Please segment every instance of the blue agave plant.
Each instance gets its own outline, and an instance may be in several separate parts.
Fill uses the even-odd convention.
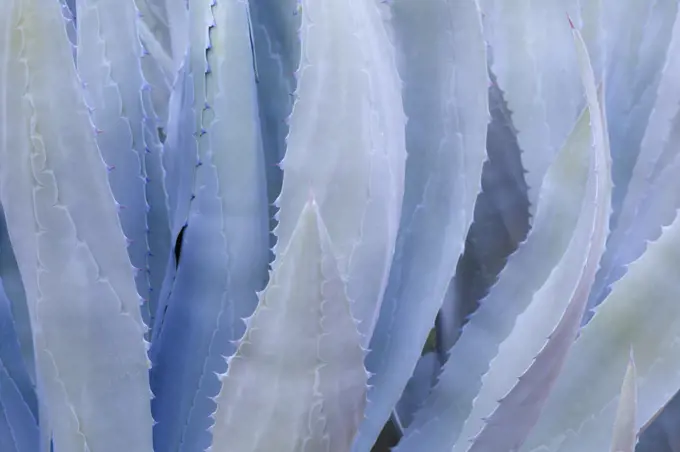
[[[680,116],[680,24],[677,0],[505,0],[3,0],[0,4],[0,268],[0,452],[365,452],[393,447],[398,452],[676,451],[680,446],[675,394],[680,390],[680,309],[677,270],[680,259],[678,124]],[[387,447],[380,435],[387,424],[396,433]]]

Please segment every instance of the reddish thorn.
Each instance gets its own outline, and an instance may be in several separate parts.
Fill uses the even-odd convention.
[[[569,22],[570,26],[572,30],[576,28],[575,27],[569,15],[567,13],[567,18]]]
[[[100,129],[95,129],[96,134],[99,135],[103,133],[104,133],[104,131]]]

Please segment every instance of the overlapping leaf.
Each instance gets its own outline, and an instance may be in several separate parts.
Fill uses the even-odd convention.
[[[83,451],[151,450],[151,424],[148,364],[143,336],[144,330],[133,275],[114,201],[107,180],[106,169],[98,150],[88,110],[83,100],[59,3],[41,0],[13,0],[3,3],[1,38],[7,51],[2,57],[0,137],[1,198],[12,244],[25,287],[32,326],[41,403],[49,422],[41,423],[47,438],[52,435],[56,450]]]
[[[488,109],[486,55],[477,3],[473,0],[451,2],[399,0],[393,6],[395,37],[401,53],[400,69],[404,82],[404,109],[409,118],[406,130],[408,153],[405,194],[399,236],[387,290],[367,359],[367,367],[373,374],[366,419],[353,449],[360,452],[369,450],[405,387],[415,367],[455,269],[472,217],[474,203],[480,188],[480,177],[485,154],[486,129],[489,117]]]
[[[351,304],[333,252],[330,236],[321,218],[318,206],[313,199],[305,205],[287,248],[278,254],[269,284],[260,297],[258,308],[248,322],[248,328],[234,356],[229,359],[229,370],[222,377],[223,385],[217,400],[218,405],[213,432],[212,452],[241,451],[322,452],[347,452],[362,418],[365,401],[367,374],[364,368],[360,334],[351,312]]]
[[[238,0],[194,2],[190,5],[195,35],[209,32],[210,44],[206,54],[205,41],[192,48],[190,59],[181,78],[184,92],[172,98],[185,108],[176,119],[181,128],[193,123],[194,135],[181,130],[172,138],[174,159],[169,177],[179,177],[182,185],[192,180],[185,168],[194,157],[192,140],[197,139],[198,156],[191,198],[180,200],[184,186],[179,187],[174,211],[176,235],[186,225],[181,238],[182,249],[176,275],[171,270],[167,275],[169,297],[153,347],[152,388],[155,394],[153,409],[157,422],[154,431],[155,448],[186,451],[203,450],[210,445],[209,431],[215,406],[213,399],[219,392],[218,374],[226,371],[225,356],[231,356],[235,350],[234,342],[242,336],[245,328],[242,319],[252,314],[257,302],[256,291],[264,289],[267,275],[268,242],[267,205],[263,158],[247,4]],[[189,209],[185,224],[182,209]],[[186,105],[193,98],[193,105]]]

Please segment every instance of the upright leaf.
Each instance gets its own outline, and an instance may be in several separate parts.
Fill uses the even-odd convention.
[[[0,207],[0,278],[11,308],[11,314],[13,321],[13,327],[16,331],[24,364],[32,382],[36,383],[35,360],[30,318],[25,291],[14,252],[12,248],[4,212]]]
[[[119,213],[124,232],[128,240],[128,250],[132,264],[137,268],[136,276],[137,290],[145,301],[143,311],[147,324],[151,327],[170,247],[167,210],[161,165],[161,147],[158,136],[155,114],[142,71],[142,49],[138,33],[136,8],[133,0],[79,0],[76,5],[78,10],[78,48],[77,61],[79,74],[84,83],[88,105],[92,110],[94,124],[98,131],[97,140],[104,159],[109,166],[109,180],[113,194],[120,206]]]
[[[680,263],[680,221],[676,218],[670,226],[664,229],[660,238],[649,245],[647,251],[631,265],[627,274],[613,285],[611,293],[598,308],[592,320],[582,329],[579,337],[574,344],[540,418],[522,451],[554,450],[560,452],[590,450],[605,450],[611,445],[611,433],[617,409],[616,400],[620,389],[611,382],[621,381],[630,355],[631,345],[635,355],[639,397],[636,424],[637,429],[648,423],[680,388],[680,367],[673,357],[677,355],[680,333],[680,313],[677,302],[679,292],[674,270]],[[654,309],[649,309],[648,300],[654,300]]]
[[[184,113],[201,111],[197,129],[199,163],[196,168],[188,217],[181,241],[181,253],[176,274],[153,347],[152,388],[156,396],[152,405],[157,424],[154,430],[154,443],[157,450],[204,451],[210,444],[209,429],[213,423],[214,399],[220,388],[217,374],[227,371],[224,358],[236,352],[234,342],[242,336],[245,329],[242,319],[252,314],[257,302],[256,292],[264,288],[267,276],[268,242],[267,206],[263,151],[261,139],[249,27],[248,5],[240,0],[220,0],[192,3],[192,14],[199,16],[209,32],[209,49],[203,52],[206,63],[198,67],[190,61],[190,73],[184,75],[185,89],[194,90],[193,103]],[[190,165],[193,148],[175,148],[176,165]],[[178,136],[191,141],[193,136],[179,130]],[[193,57],[199,59],[200,51],[192,48]],[[184,92],[185,101],[192,98],[191,93]],[[187,125],[180,116],[180,127]],[[195,44],[202,48],[205,41]]]
[[[526,238],[529,228],[529,207],[520,150],[517,141],[517,133],[513,125],[512,116],[494,76],[490,73],[489,106],[492,121],[488,125],[486,145],[488,160],[484,163],[481,179],[481,190],[475,203],[473,220],[466,239],[464,252],[458,263],[455,276],[452,281],[437,318],[437,348],[442,362],[446,361],[448,351],[459,337],[461,327],[495,283],[508,258]]]
[[[612,176],[614,184],[612,228],[616,226],[622,201],[625,196],[630,178],[640,151],[641,142],[650,119],[650,113],[653,108],[679,4],[674,0],[662,0],[651,2],[644,0],[632,0],[625,2],[614,0],[604,0],[606,14],[603,23],[603,31],[606,41],[607,63],[605,67],[607,88],[607,97],[605,101],[607,109],[607,121],[610,126],[610,135],[613,164],[613,172]]]
[[[604,249],[610,211],[611,188],[609,154],[604,135],[605,129],[595,87],[595,82],[585,44],[579,34],[574,31],[590,113],[591,146],[584,155],[591,161],[588,186],[577,228],[567,251],[542,288],[536,294],[529,308],[519,317],[512,333],[501,345],[498,356],[491,362],[490,370],[483,378],[483,387],[474,402],[473,410],[463,429],[463,433],[454,450],[477,452],[518,450],[540,415],[541,409],[557,377],[571,345],[576,336],[599,261]],[[469,435],[476,435],[471,446],[465,443]],[[477,428],[484,421],[480,432],[475,434]],[[521,375],[514,374],[517,369]]]
[[[330,452],[347,452],[362,418],[365,401],[367,375],[363,365],[363,351],[343,279],[338,268],[329,234],[322,220],[317,204],[312,200],[305,205],[287,248],[279,253],[269,284],[260,297],[260,304],[248,322],[248,328],[234,356],[230,358],[227,373],[221,377],[223,383],[217,402],[211,452],[242,451],[314,452],[324,450]]]
[[[612,283],[626,271],[622,267],[637,259],[645,248],[647,241],[656,239],[661,232],[660,226],[667,226],[673,219],[675,210],[680,204],[680,200],[673,196],[677,190],[672,187],[677,183],[677,167],[680,163],[675,144],[680,133],[680,91],[677,86],[677,75],[680,68],[680,22],[676,19],[658,87],[650,86],[648,90],[656,89],[656,97],[632,172],[625,196],[622,201],[615,228],[608,240],[607,249],[601,265],[596,286],[593,290],[589,304],[592,309],[603,299]]]
[[[37,418],[38,407],[35,391],[21,354],[20,345],[14,323],[9,301],[5,293],[4,286],[0,280],[0,427],[0,444],[4,445],[3,451],[16,452],[33,452],[37,450],[39,437]]]
[[[634,452],[637,439],[637,429],[635,420],[637,405],[637,381],[635,371],[635,365],[632,353],[631,355],[621,389],[615,422],[612,440],[611,452]]]
[[[513,123],[518,132],[518,140],[522,153],[522,163],[525,169],[531,215],[536,214],[538,196],[546,171],[570,133],[582,109],[582,89],[579,81],[575,54],[571,40],[568,23],[565,19],[567,7],[565,0],[546,0],[538,2],[527,0],[509,2],[501,0],[481,0],[485,34],[493,53],[491,71],[495,74],[513,117]]]
[[[40,393],[49,423],[40,427],[51,428],[55,449],[75,452],[132,450],[146,452],[152,451],[148,362],[143,338],[144,330],[131,266],[107,177],[73,63],[70,46],[58,2],[43,0],[12,0],[4,3],[0,32],[5,50],[0,61],[0,125],[0,199],[5,210],[9,234],[25,287],[32,326]]]
[[[305,0],[301,2],[301,59],[285,157],[281,162],[284,175],[282,190],[277,202],[279,223],[274,231],[278,239],[274,252],[286,249],[310,190],[314,192],[336,253],[341,274],[347,278],[347,288],[364,346],[368,345],[377,319],[393,256],[403,196],[405,159],[404,124],[400,79],[396,67],[394,49],[376,4],[372,2]]]
[[[496,284],[463,329],[461,336],[450,352],[448,361],[428,400],[397,450],[413,450],[426,444],[429,449],[448,448],[456,444],[455,450],[467,450],[470,440],[483,428],[483,420],[495,412],[508,421],[503,413],[516,412],[517,396],[522,397],[553,364],[559,364],[576,332],[579,317],[589,285],[590,269],[594,272],[604,243],[609,195],[606,182],[606,148],[600,111],[596,98],[589,110],[595,114],[584,113],[548,172],[541,192],[534,225],[527,239],[509,259]],[[548,378],[543,382],[537,398],[529,404],[530,411],[526,417],[517,416],[508,430],[513,432],[514,438],[492,432],[498,425],[486,425],[492,430],[479,439],[480,447],[488,447],[490,438],[511,449],[532,424],[550,382]],[[556,339],[552,344],[547,339],[554,330]],[[596,157],[590,157],[594,146]],[[508,399],[497,401],[507,395]]]
[[[404,109],[409,118],[406,128],[406,140],[408,151],[405,194],[396,251],[384,300],[367,359],[367,367],[372,374],[366,418],[353,450],[361,452],[370,450],[414,370],[454,272],[472,218],[474,202],[480,189],[480,177],[485,154],[486,129],[489,117],[488,105],[486,56],[478,7],[475,0],[453,1],[421,1],[399,0],[393,3],[393,25],[400,52],[400,72],[404,82]]]

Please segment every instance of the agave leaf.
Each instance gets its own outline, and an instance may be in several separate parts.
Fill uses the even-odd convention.
[[[638,404],[637,429],[648,423],[680,388],[678,362],[671,358],[676,355],[680,333],[679,313],[677,309],[677,286],[672,275],[673,269],[680,261],[677,251],[680,240],[680,222],[677,218],[670,226],[664,229],[660,238],[649,245],[647,251],[631,265],[627,274],[613,285],[612,290],[574,344],[540,419],[522,450],[527,451],[551,450],[558,451],[604,450],[610,446],[610,434],[616,413],[617,388],[610,383],[622,379],[629,356],[631,344],[635,354],[638,379]],[[655,300],[655,308],[648,313],[647,300]]]
[[[404,126],[405,122],[401,96],[401,84],[394,59],[394,49],[389,39],[376,4],[371,2],[304,0],[301,7],[301,58],[295,102],[291,116],[286,154],[280,165],[285,173],[282,189],[277,202],[279,223],[274,231],[278,240],[274,253],[287,247],[297,220],[310,190],[315,193],[320,211],[325,219],[338,261],[341,274],[348,278],[348,295],[353,301],[353,313],[358,320],[364,346],[368,346],[379,311],[393,256],[403,196],[405,159]]]
[[[211,0],[202,0],[189,3],[189,35],[192,45],[188,48],[183,67],[174,85],[169,107],[168,136],[164,145],[163,162],[166,173],[166,185],[168,192],[169,218],[172,242],[176,241],[182,228],[186,225],[190,210],[191,202],[194,198],[196,171],[209,146],[209,139],[206,132],[212,113],[208,110],[212,107],[208,102],[207,75],[210,70],[207,54],[212,44],[210,40],[210,27],[215,23],[211,8]],[[193,160],[194,165],[187,164]]]
[[[70,43],[72,44],[73,53],[74,61],[77,56],[77,34],[75,16],[75,5],[73,1],[65,0],[60,0],[61,9]]]
[[[680,414],[680,398],[676,395],[664,408],[658,419],[665,433],[669,447],[671,452],[676,452],[680,451],[680,432],[678,429]]]
[[[5,293],[9,300],[11,308],[11,313],[22,356],[31,382],[36,383],[35,364],[31,325],[26,296],[21,276],[11,243],[3,210],[0,206],[0,275]]]
[[[427,438],[429,448],[452,447],[470,414],[483,381],[482,377],[489,369],[489,362],[498,354],[501,343],[516,330],[514,342],[518,340],[521,332],[532,335],[532,329],[515,327],[516,318],[537,298],[536,292],[546,284],[555,266],[563,259],[576,228],[577,220],[582,209],[588,172],[588,152],[590,148],[589,115],[584,114],[567,143],[547,173],[534,225],[527,239],[509,259],[496,284],[464,327],[461,336],[450,351],[447,363],[423,409],[417,414],[414,423],[397,450],[411,450]],[[534,341],[540,341],[532,347],[542,346],[550,330],[542,335],[538,330]],[[549,296],[552,288],[550,284],[543,292]],[[530,311],[524,318],[533,319],[534,312]],[[535,355],[529,348],[528,360]],[[525,369],[520,367],[515,379]],[[501,362],[493,363],[500,370]]]
[[[533,227],[527,239],[509,259],[496,284],[464,327],[461,336],[449,353],[449,358],[423,409],[417,414],[412,426],[396,450],[413,450],[426,444],[430,450],[451,447],[463,431],[468,437],[460,437],[460,445],[477,432],[472,423],[463,428],[474,408],[475,420],[491,413],[498,397],[502,397],[515,383],[515,379],[526,370],[565,310],[565,300],[551,294],[568,292],[578,280],[583,251],[589,242],[592,225],[581,222],[581,228],[577,227],[586,195],[592,137],[590,132],[589,115],[585,112],[546,175]],[[487,390],[482,401],[476,400],[491,361],[494,378],[507,376],[505,386],[495,387],[492,380],[487,384],[490,389],[501,391],[495,397]],[[520,350],[516,358],[509,344],[519,344],[527,349]],[[500,371],[505,364],[516,367],[506,375]],[[576,262],[580,266],[569,268]]]
[[[27,372],[21,354],[20,347],[10,307],[11,303],[7,297],[1,280],[0,282],[0,446],[4,452],[35,452],[38,448],[39,433],[37,422],[37,401],[32,382]]]
[[[173,83],[177,74],[177,70],[170,56],[149,29],[147,24],[143,20],[137,19],[137,28],[139,37],[144,49],[141,61],[142,71],[149,85],[145,93],[151,102],[151,108],[147,108],[148,112],[152,109],[156,116],[156,126],[160,128],[167,128],[169,101],[172,90]]]
[[[142,18],[147,28],[157,42],[162,46],[163,50],[171,59],[173,72],[177,71],[183,62],[189,45],[189,1],[185,0],[135,0],[141,12]]]
[[[206,84],[206,74],[209,69],[206,53],[210,46],[209,27],[215,22],[210,9],[209,1],[197,1],[191,3],[189,29],[192,45],[188,49],[182,66],[179,71],[169,100],[167,136],[163,144],[162,165],[165,172],[165,185],[171,234],[172,254],[168,259],[156,313],[157,327],[153,330],[152,345],[163,329],[164,318],[176,279],[176,270],[182,242],[182,232],[187,224],[192,202],[195,198],[196,171],[200,164],[201,156],[206,154],[208,139],[203,119],[210,108],[207,97]],[[151,357],[153,362],[158,347],[153,346],[151,350]]]
[[[612,438],[611,452],[634,452],[637,438],[637,427],[635,419],[637,404],[637,382],[635,370],[635,362],[631,351],[630,358],[622,384]]]
[[[267,202],[263,152],[261,143],[247,4],[238,0],[220,0],[211,6],[210,0],[203,5],[217,24],[210,28],[210,48],[207,54],[208,73],[204,77],[207,110],[202,113],[203,136],[199,137],[199,159],[189,216],[183,235],[181,256],[162,325],[155,339],[153,358],[152,388],[156,396],[152,406],[157,422],[154,431],[156,449],[188,451],[205,450],[210,444],[209,428],[212,424],[211,414],[215,411],[214,397],[220,392],[217,374],[226,372],[225,356],[231,356],[235,350],[234,342],[244,334],[243,318],[251,315],[257,303],[256,291],[263,290],[267,278],[268,246]],[[191,149],[176,149],[179,155]],[[202,103],[194,106],[197,111],[203,107]]]
[[[273,230],[277,223],[275,218],[277,209],[274,204],[280,194],[283,178],[283,174],[279,165],[286,151],[286,137],[289,131],[288,122],[295,98],[294,94],[297,84],[297,67],[300,61],[300,35],[301,15],[299,9],[301,3],[297,0],[254,0],[250,2],[252,14],[251,32],[254,45],[256,70],[263,142],[265,157],[268,198],[270,203],[271,229]],[[272,234],[272,246],[275,239]]]
[[[574,29],[577,51],[588,102],[590,125],[589,140],[578,157],[591,161],[587,189],[577,227],[566,252],[546,282],[536,294],[529,308],[518,317],[514,330],[500,346],[498,355],[491,361],[489,370],[482,380],[482,388],[473,403],[473,408],[454,450],[471,452],[517,450],[521,445],[539,416],[542,407],[576,336],[607,236],[610,211],[611,190],[609,154],[605,139],[605,129],[597,96],[594,77],[585,45],[579,33]],[[466,440],[474,435],[474,440],[470,446]]]
[[[222,388],[217,398],[212,452],[234,450],[254,452],[275,450],[280,452],[313,451],[344,452],[348,450],[362,417],[365,401],[367,374],[363,365],[363,352],[360,336],[350,310],[351,304],[333,252],[330,236],[320,216],[320,210],[313,199],[305,205],[287,248],[279,253],[269,284],[260,297],[260,302],[253,316],[248,319],[248,328],[234,356],[230,358],[228,371],[222,378]]]
[[[650,117],[650,113],[653,108],[678,8],[677,2],[673,0],[662,0],[655,2],[636,0],[625,2],[614,0],[605,0],[606,16],[603,29],[607,43],[607,63],[606,68],[607,80],[607,121],[610,125],[611,149],[613,161],[613,175],[614,187],[612,224],[615,228],[621,207]],[[595,290],[592,295],[603,297]]]
[[[371,448],[413,372],[441,304],[461,253],[466,233],[472,220],[473,206],[480,189],[480,176],[485,153],[484,145],[489,114],[488,109],[486,57],[477,2],[473,0],[453,2],[399,0],[393,4],[395,37],[402,53],[400,67],[404,83],[404,107],[409,119],[406,129],[408,154],[407,182],[396,252],[380,316],[367,359],[367,366],[373,374],[366,417],[353,450],[363,452]]]
[[[81,96],[81,88],[71,56],[71,50],[58,3],[40,0],[13,0],[2,4],[6,7],[1,31],[7,51],[2,60],[4,78],[0,81],[3,103],[0,161],[3,182],[0,193],[11,241],[24,284],[33,330],[39,387],[49,421],[45,428],[52,428],[55,449],[78,452],[87,450],[110,451],[130,450],[151,451],[151,416],[149,407],[148,364],[143,337],[144,327],[125,241],[96,141],[88,110]]]
[[[537,201],[543,179],[547,169],[572,129],[582,109],[581,87],[578,76],[576,58],[565,14],[567,10],[564,0],[548,0],[537,2],[526,0],[511,2],[500,0],[482,0],[481,4],[485,19],[484,26],[486,39],[493,50],[493,60],[491,71],[495,74],[513,117],[513,123],[518,132],[518,139],[529,192],[530,211],[533,216],[536,212]]]
[[[607,251],[603,259],[596,286],[591,296],[590,307],[594,307],[605,296],[609,286],[625,272],[624,266],[640,256],[646,246],[646,242],[658,238],[662,226],[667,226],[673,219],[680,200],[676,198],[677,168],[680,164],[674,144],[678,139],[680,120],[678,105],[680,101],[680,91],[676,86],[676,75],[680,69],[680,59],[677,55],[680,50],[680,21],[676,20],[661,81],[658,86],[656,102],[650,116],[649,123],[640,147],[640,152],[617,220],[616,227],[608,240]]]
[[[678,133],[676,124],[680,119],[680,90],[675,82],[676,76],[680,70],[680,22],[676,18],[665,58],[665,63],[661,71],[661,77],[657,88],[656,99],[651,112],[648,125],[644,133],[638,157],[636,161],[617,223],[617,231],[625,231],[635,220],[635,210],[668,162],[673,160],[678,151],[673,145],[675,137]],[[610,239],[611,245],[614,249],[621,244],[614,233]]]
[[[640,452],[677,452],[680,448],[680,433],[677,428],[680,410],[680,398],[677,392],[660,411],[651,418],[649,422],[641,428],[639,442],[636,450]]]
[[[272,168],[267,180],[273,182],[272,175],[276,176],[276,182],[270,191],[276,191],[269,197],[275,199],[280,191],[281,173],[277,165],[284,156],[286,148],[285,138],[288,133],[288,118],[291,113],[297,81],[296,74],[301,55],[300,38],[301,15],[299,9],[301,4],[296,0],[273,1],[269,0],[255,0],[251,2],[252,18],[252,34],[254,45],[263,133],[263,139],[267,153],[267,162]]]
[[[440,367],[437,354],[433,352],[429,352],[421,357],[418,362],[412,376],[407,384],[401,397],[395,408],[399,424],[402,430],[408,426],[412,420],[415,413],[424,402],[435,380]]]
[[[526,237],[529,227],[529,217],[527,191],[517,138],[509,111],[494,76],[490,74],[489,98],[491,118],[487,132],[487,150],[488,160],[484,163],[481,182],[482,190],[476,200],[473,220],[465,244],[465,250],[458,264],[455,277],[452,281],[437,318],[437,348],[442,362],[446,362],[448,350],[454,345],[467,318],[477,307],[497,278],[508,258]]]
[[[166,4],[165,0],[134,0],[137,8],[139,17],[145,22],[150,31],[155,37],[157,41],[161,44],[168,54],[172,54],[171,31],[166,9]],[[186,7],[187,5],[186,0],[176,0],[171,2]]]
[[[32,431],[32,436],[36,437],[31,439],[32,443],[37,441],[37,423],[38,406],[34,386],[28,373],[26,365],[21,353],[20,344],[11,309],[11,302],[7,297],[4,285],[4,281],[0,281],[0,366],[4,383],[11,387],[4,395],[11,394],[11,401],[3,400],[1,388],[0,391],[0,403],[6,411],[14,409],[19,411],[14,415],[8,417],[11,424],[17,415],[18,424],[26,423],[24,429]],[[30,415],[30,420],[26,415]]]
[[[38,450],[39,431],[36,421],[16,385],[14,380],[12,380],[2,362],[0,362],[0,446],[4,452],[33,452]]]
[[[587,47],[593,72],[597,83],[603,81],[606,53],[606,45],[604,33],[605,20],[607,12],[605,2],[608,0],[576,0],[576,6],[575,15],[571,15],[570,9],[570,16],[577,29],[579,30]]]
[[[161,165],[160,146],[155,115],[141,68],[142,50],[138,36],[136,8],[133,0],[78,0],[77,5],[79,18],[77,63],[80,76],[83,81],[89,105],[93,110],[93,121],[98,130],[98,143],[104,159],[109,166],[109,180],[114,196],[121,207],[119,213],[124,232],[129,242],[128,250],[132,264],[139,269],[136,275],[137,290],[146,301],[143,310],[147,324],[151,326],[170,246],[167,212]]]

